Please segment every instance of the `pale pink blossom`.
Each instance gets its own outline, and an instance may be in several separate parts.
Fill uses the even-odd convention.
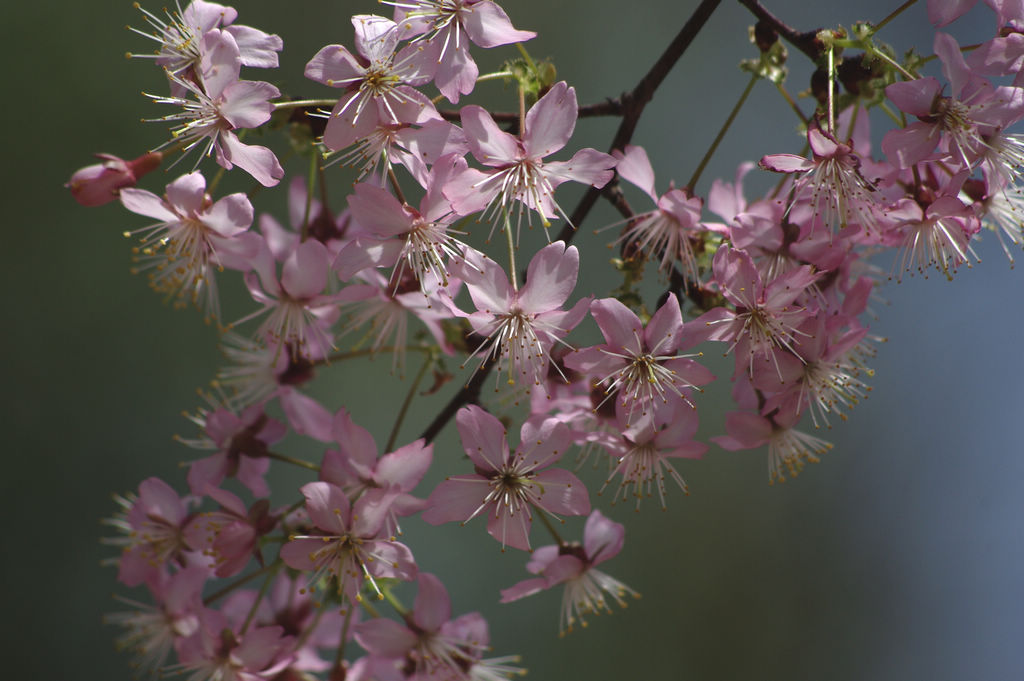
[[[475,467],[477,473],[449,477],[434,490],[422,515],[423,520],[434,525],[459,520],[464,523],[483,513],[488,517],[488,533],[503,545],[530,551],[529,535],[534,510],[553,515],[581,515],[589,512],[590,504],[585,485],[569,471],[550,467],[559,461],[571,442],[567,426],[554,419],[547,419],[539,424],[529,421],[522,425],[519,448],[511,455],[504,427],[497,418],[475,405],[458,410],[456,421],[464,449]]]
[[[564,585],[559,624],[560,635],[572,632],[576,623],[587,626],[587,616],[613,612],[607,602],[612,599],[622,608],[628,607],[624,597],[629,594],[638,599],[639,594],[625,584],[594,567],[619,554],[624,544],[625,527],[607,518],[599,510],[593,510],[587,520],[584,529],[582,543],[543,546],[533,551],[526,569],[539,577],[526,580],[501,591],[501,602],[508,603],[559,585]]]
[[[581,149],[568,162],[544,162],[544,158],[565,146],[571,136],[576,123],[578,108],[575,90],[562,81],[556,84],[529,109],[519,138],[501,130],[487,111],[475,104],[461,108],[461,119],[473,156],[489,170],[483,171],[470,168],[455,175],[443,190],[457,213],[464,216],[485,210],[485,219],[493,222],[510,221],[514,212],[518,231],[524,212],[533,211],[540,215],[544,229],[550,226],[549,219],[560,215],[568,221],[568,216],[554,199],[554,190],[559,184],[570,180],[602,188],[612,177],[615,158],[592,149]]]
[[[181,144],[185,153],[194,149],[199,149],[198,164],[202,157],[215,156],[218,164],[229,171],[236,165],[246,171],[264,186],[275,186],[285,173],[274,153],[265,146],[243,144],[233,130],[256,128],[268,122],[274,109],[271,99],[280,96],[279,90],[268,82],[239,80],[238,46],[229,34],[211,32],[202,38],[213,43],[201,58],[210,65],[203,67],[204,78],[202,86],[169,73],[169,76],[181,89],[181,93],[166,96],[146,95],[158,103],[180,107],[180,111],[153,120],[175,123],[171,140],[162,145]]]
[[[341,488],[326,482],[313,482],[302,486],[301,491],[306,500],[305,508],[314,526],[307,532],[293,532],[279,553],[287,566],[309,573],[309,585],[314,588],[322,578],[333,578],[338,596],[343,595],[351,602],[357,601],[365,578],[376,593],[381,594],[374,578],[387,577],[409,581],[415,577],[417,570],[412,554],[407,547],[383,532],[391,504],[398,493],[382,489],[369,490],[353,504]]]
[[[127,188],[120,191],[120,201],[129,211],[158,220],[153,225],[127,232],[125,236],[136,236],[140,238],[139,259],[143,264],[140,269],[149,271],[150,284],[155,290],[180,303],[201,301],[203,309],[210,318],[219,320],[220,314],[215,272],[225,267],[244,268],[249,258],[254,257],[260,248],[259,237],[248,232],[253,220],[253,207],[245,194],[237,193],[223,197],[215,202],[206,194],[206,181],[200,172],[194,172],[176,179],[167,186],[163,198],[143,189]]]
[[[591,302],[590,311],[605,339],[605,344],[581,349],[565,356],[566,367],[595,376],[604,389],[608,400],[614,395],[627,409],[627,423],[631,422],[634,412],[645,413],[655,401],[665,402],[671,394],[690,403],[689,390],[710,382],[714,377],[708,370],[693,360],[694,355],[681,355],[676,352],[683,346],[683,322],[678,299],[670,295],[645,326],[633,311],[613,297]]]
[[[579,255],[575,246],[567,247],[560,241],[547,245],[535,255],[528,267],[525,285],[518,289],[512,287],[500,265],[472,250],[468,251],[460,271],[477,311],[469,314],[454,310],[468,319],[476,335],[484,338],[473,354],[484,354],[481,366],[489,359],[498,363],[498,376],[504,372],[510,385],[520,381],[527,390],[544,384],[552,347],[580,322],[585,314],[589,299],[582,299],[567,311],[561,309],[575,286],[579,268]]]
[[[535,32],[516,30],[502,8],[490,0],[386,0],[386,4],[395,5],[395,20],[402,32],[403,38],[418,36],[415,41],[428,40],[430,45],[426,57],[437,61],[434,83],[450,102],[457,103],[460,95],[468,94],[473,90],[479,70],[469,51],[470,42],[485,48],[530,40],[536,36]]]
[[[331,150],[340,150],[368,136],[381,125],[421,124],[440,117],[429,98],[413,88],[429,81],[437,64],[417,59],[423,46],[411,45],[397,52],[398,38],[394,22],[383,17],[372,15],[354,15],[352,20],[358,57],[342,45],[329,45],[321,49],[305,66],[306,78],[331,86],[346,89],[331,112],[323,137],[324,144]]]

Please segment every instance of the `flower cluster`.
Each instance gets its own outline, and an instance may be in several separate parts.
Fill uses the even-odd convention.
[[[575,90],[521,46],[536,34],[518,29],[493,0],[395,0],[393,16],[354,15],[354,46],[326,45],[308,60],[304,75],[325,99],[290,99],[269,82],[240,80],[241,67],[275,69],[282,39],[236,22],[234,8],[196,0],[181,10],[144,16],[170,93],[148,97],[171,108],[172,140],[130,162],[111,156],[74,174],[67,186],[84,206],[112,201],[156,222],[127,232],[153,288],[178,303],[195,302],[223,325],[227,361],[207,404],[190,417],[200,434],[180,442],[204,453],[189,463],[185,497],[158,477],[144,480],[115,518],[119,582],[148,589],[152,603],[110,616],[147,670],[187,670],[194,681],[291,679],[494,680],[519,674],[518,657],[490,657],[488,623],[479,612],[453,617],[447,588],[402,540],[402,519],[416,516],[432,525],[486,518],[487,533],[500,548],[529,552],[529,578],[500,592],[504,603],[562,586],[561,632],[637,592],[597,567],[622,551],[626,528],[592,506],[591,490],[639,511],[645,498],[666,510],[673,495],[690,493],[682,474],[710,449],[698,436],[704,387],[717,380],[702,359],[714,347],[733,358],[731,409],[710,441],[729,451],[767,447],[769,482],[785,480],[832,447],[805,429],[828,427],[867,395],[877,340],[867,324],[869,299],[886,277],[872,259],[891,251],[891,278],[934,270],[949,278],[974,259],[978,235],[993,230],[1006,250],[1024,243],[1020,183],[1024,141],[1010,130],[1024,115],[1020,8],[991,0],[1000,20],[998,36],[968,52],[941,31],[933,41],[942,76],[920,75],[921,60],[896,61],[870,30],[822,33],[815,44],[829,64],[849,49],[876,63],[840,94],[831,82],[817,112],[804,118],[808,156],[780,153],[760,158],[759,168],[783,175],[772,191],[750,199],[742,184],[753,163],[742,163],[734,181],[714,180],[705,197],[694,192],[699,175],[660,194],[645,148],[618,139],[612,154],[577,148],[566,161],[548,159],[568,145],[581,112]],[[423,357],[409,396],[433,396],[449,379],[447,356],[462,364],[461,386],[421,438],[395,446],[405,404],[385,451],[346,408],[313,398],[309,386],[348,361],[390,350],[400,373],[412,351]],[[577,291],[585,254],[568,240],[587,210],[568,212],[555,197],[559,186],[571,180],[609,198],[624,216],[614,291]],[[239,166],[262,187],[273,188],[286,176],[274,150],[241,142],[248,129],[287,132],[317,170],[287,182],[289,219],[256,213],[252,192],[221,195],[198,167],[210,155],[223,171]],[[516,84],[518,112],[492,112],[476,104],[440,110],[473,95],[477,82],[497,77]],[[235,270],[256,305],[223,323],[215,274]],[[198,150],[194,168],[155,193],[134,185],[172,154]],[[272,503],[273,472],[281,466],[301,467],[310,476],[281,507]],[[512,45],[520,52],[495,74],[480,74],[470,49]],[[882,103],[903,123],[885,132],[880,159],[870,152],[870,110]],[[467,461],[434,455],[434,438],[453,417]],[[319,464],[274,449],[291,434],[319,444]],[[595,483],[564,466],[591,456],[605,460],[608,473]],[[657,300],[646,300],[636,285],[648,264],[665,287]],[[634,213],[615,176],[642,190],[655,207]],[[951,23],[967,3],[929,3],[933,23]],[[584,517],[581,541],[563,540],[561,526],[571,517]],[[591,319],[603,341],[585,346],[575,329]],[[394,592],[399,583],[416,584],[415,603],[407,609]],[[355,184],[333,179],[334,163],[354,168]],[[527,246],[535,221],[544,228],[544,244]],[[534,549],[539,524],[555,543]],[[495,400],[479,396],[493,370]],[[548,229],[558,220],[568,228],[554,241]],[[432,371],[437,386],[423,392],[419,382]],[[386,617],[373,601],[389,602],[396,617]],[[640,116],[635,97],[620,115]]]

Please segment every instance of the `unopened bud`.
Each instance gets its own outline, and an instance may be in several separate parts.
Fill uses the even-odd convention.
[[[134,186],[139,178],[160,166],[163,156],[162,152],[149,152],[129,162],[109,154],[96,154],[97,158],[103,159],[101,163],[82,168],[75,172],[65,186],[69,188],[76,201],[85,206],[99,206],[115,200],[121,188]]]

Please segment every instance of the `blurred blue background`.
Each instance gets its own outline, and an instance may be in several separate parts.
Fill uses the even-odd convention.
[[[629,608],[560,640],[557,636],[558,592],[499,607],[498,590],[523,578],[524,553],[501,554],[478,523],[407,534],[419,562],[451,585],[455,612],[479,609],[490,619],[496,655],[521,652],[533,679],[1024,679],[1022,488],[1022,273],[1011,270],[993,238],[979,246],[984,264],[959,272],[954,280],[912,278],[885,286],[872,329],[890,340],[880,347],[871,397],[826,435],[836,449],[785,485],[768,487],[764,452],[725,453],[713,447],[704,460],[681,465],[692,495],[672,494],[667,513],[647,504],[638,514],[595,497],[595,505],[627,525],[626,550],[605,568],[645,595]],[[116,510],[110,494],[135,489],[143,478],[159,474],[184,489],[182,462],[193,456],[170,438],[193,433],[179,412],[197,407],[196,388],[207,384],[220,363],[215,333],[194,310],[172,311],[129,271],[129,244],[120,233],[142,223],[115,205],[85,210],[73,202],[61,184],[96,151],[131,157],[162,142],[165,129],[137,121],[162,114],[138,92],[163,90],[162,76],[147,61],[125,61],[122,53],[150,47],[123,27],[143,23],[130,3],[19,3],[7,9],[2,29],[10,97],[4,111],[5,283],[4,364],[3,585],[6,617],[5,670],[11,679],[128,679],[128,658],[113,651],[114,629],[100,624],[103,613],[114,609],[115,571],[99,563],[114,552],[100,545],[100,519]],[[695,2],[505,2],[515,26],[540,33],[528,47],[535,57],[551,57],[585,104],[631,89],[685,21]],[[756,55],[746,40],[751,17],[739,4],[725,1],[651,103],[632,141],[647,147],[663,191],[670,177],[684,183],[747,81],[735,64]],[[302,78],[302,66],[323,44],[352,41],[349,13],[384,11],[378,3],[251,0],[240,5],[240,22],[276,32],[286,41],[281,72],[271,74],[283,91],[302,96],[327,96],[326,90]],[[783,100],[762,82],[696,189],[703,195],[717,175],[731,180],[737,163],[802,145]],[[315,392],[373,428],[382,447],[395,401],[409,385],[388,376],[389,358],[356,372],[332,367]],[[768,8],[800,29],[883,18],[897,3],[767,1]],[[931,36],[921,2],[882,35],[891,44],[930,52]],[[950,28],[965,43],[982,41],[993,31],[994,18],[983,4]],[[571,145],[607,148],[614,120],[581,120]],[[703,433],[720,433],[725,404],[721,390],[701,402]],[[437,443],[435,459],[458,463],[462,451],[449,431]],[[790,91],[806,88],[809,69],[793,54]],[[432,415],[426,409],[412,414],[400,440],[411,440]],[[263,193],[257,208],[283,215],[281,191]],[[229,312],[252,309],[236,287],[226,286]],[[617,219],[600,204],[583,232]],[[502,107],[512,108],[500,85],[479,87]],[[515,51],[476,52],[486,69]],[[559,201],[571,207],[578,193],[567,186]],[[600,272],[605,251],[596,247],[590,265]],[[159,193],[163,177],[142,184]]]

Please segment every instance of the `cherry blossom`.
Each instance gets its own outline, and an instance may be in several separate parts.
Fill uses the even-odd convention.
[[[511,455],[504,428],[497,418],[475,405],[458,410],[456,421],[465,451],[476,468],[476,474],[450,476],[436,488],[429,498],[422,518],[431,525],[460,520],[464,523],[481,514],[488,516],[488,533],[504,546],[530,551],[529,535],[534,509],[550,514],[581,515],[589,512],[590,506],[585,485],[567,470],[548,468],[559,461],[569,444],[568,428],[554,419],[548,419],[539,424],[527,421],[522,427],[520,443],[515,454]]]

